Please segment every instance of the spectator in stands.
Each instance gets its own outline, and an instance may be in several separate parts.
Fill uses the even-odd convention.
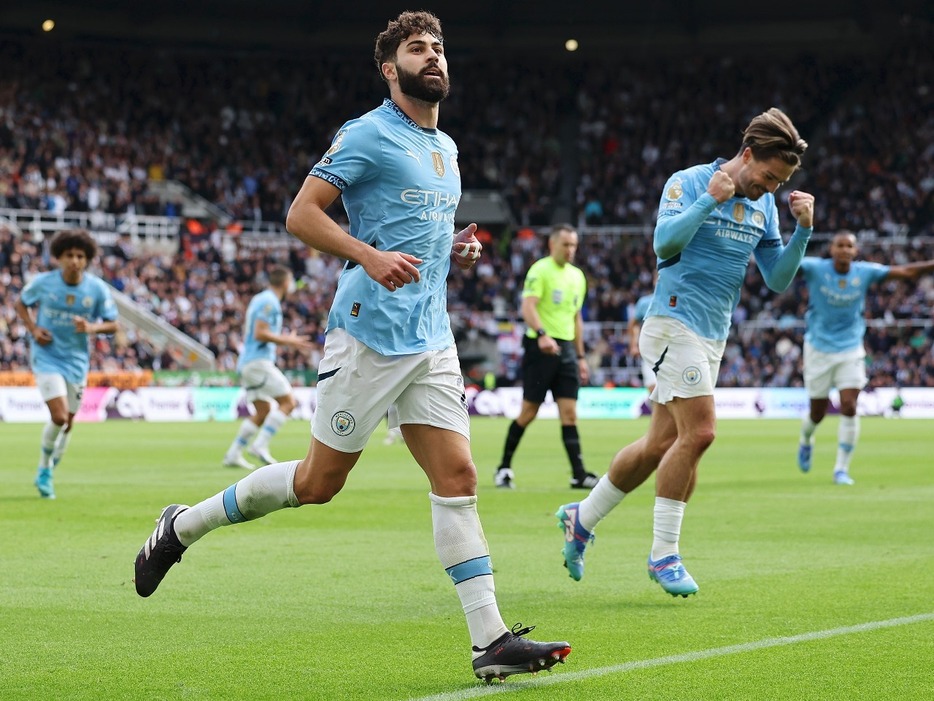
[[[858,253],[856,235],[846,230],[833,236],[829,258],[806,257],[801,263],[801,271],[808,288],[809,300],[804,350],[804,380],[810,400],[810,412],[802,419],[797,463],[803,473],[811,469],[814,433],[828,410],[830,389],[839,389],[841,415],[838,431],[838,446],[832,481],[838,485],[851,485],[855,482],[849,474],[850,461],[859,438],[860,423],[857,408],[858,397],[866,382],[864,335],[866,330],[864,312],[867,293],[874,284],[887,280],[915,281],[922,275],[934,271],[934,260],[894,266],[855,260]]]
[[[81,230],[65,230],[56,235],[51,244],[51,253],[59,268],[36,276],[24,288],[16,305],[16,310],[32,339],[30,346],[31,364],[40,393],[49,410],[50,417],[41,434],[39,463],[35,484],[41,496],[50,499],[55,498],[53,470],[61,460],[69,441],[74,418],[79,409],[89,370],[89,337],[98,334],[113,334],[117,329],[117,310],[108,288],[98,277],[87,272],[87,266],[97,253],[97,245],[88,232]],[[39,307],[34,318],[31,307]]]

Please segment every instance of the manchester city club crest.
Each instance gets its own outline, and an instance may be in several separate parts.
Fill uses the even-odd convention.
[[[353,432],[355,425],[355,419],[349,412],[343,411],[337,411],[331,419],[331,427],[334,433],[340,436],[346,436]]]
[[[687,385],[697,385],[701,379],[701,372],[697,367],[689,366],[683,371],[682,378]]]

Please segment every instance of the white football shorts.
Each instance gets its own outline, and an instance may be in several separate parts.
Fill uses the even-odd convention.
[[[293,394],[290,382],[274,363],[268,360],[255,360],[244,365],[240,373],[241,384],[245,391],[247,401],[251,403],[258,401],[275,402],[276,398]]]
[[[670,317],[652,316],[645,320],[640,333],[639,345],[642,357],[650,366],[655,375],[656,385],[650,396],[651,400],[660,404],[666,404],[674,398],[688,398],[713,395],[725,346],[725,341],[706,339],[699,336],[680,321]]]
[[[62,375],[51,373],[36,373],[35,380],[43,401],[47,402],[58,397],[66,397],[69,414],[76,414],[80,407],[82,395],[86,384],[77,384],[69,382]]]
[[[865,364],[865,350],[862,344],[853,349],[835,353],[825,353],[814,348],[808,341],[804,342],[804,381],[809,398],[818,399],[828,398],[831,389],[862,389],[867,383]]]
[[[455,346],[441,350],[398,356],[384,356],[354,338],[345,329],[334,329],[327,334],[318,374],[317,407],[312,423],[312,431],[315,438],[333,449],[349,453],[360,452],[393,403],[397,406],[399,424],[424,424],[454,431],[470,439],[470,425],[461,370]]]
[[[653,387],[656,383],[656,376],[653,367],[654,364],[648,361],[640,355],[641,361],[641,367],[642,383],[643,387]]]

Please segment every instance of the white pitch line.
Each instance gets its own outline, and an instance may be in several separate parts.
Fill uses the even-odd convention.
[[[456,701],[512,692],[534,687],[543,687],[636,670],[707,659],[768,648],[784,646],[845,635],[907,625],[934,620],[934,612],[910,616],[788,636],[761,640],[651,659],[635,661],[574,672],[560,673],[555,675],[531,678],[525,678],[520,682],[511,681],[506,684],[485,685],[413,699],[410,701]]]

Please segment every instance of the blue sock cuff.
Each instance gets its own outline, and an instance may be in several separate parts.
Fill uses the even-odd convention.
[[[455,585],[473,578],[486,575],[492,575],[492,567],[490,557],[487,555],[469,560],[445,569],[446,573],[450,576]]]
[[[227,488],[223,493],[223,503],[227,518],[233,524],[240,523],[247,520],[239,509],[236,498],[236,483]]]

